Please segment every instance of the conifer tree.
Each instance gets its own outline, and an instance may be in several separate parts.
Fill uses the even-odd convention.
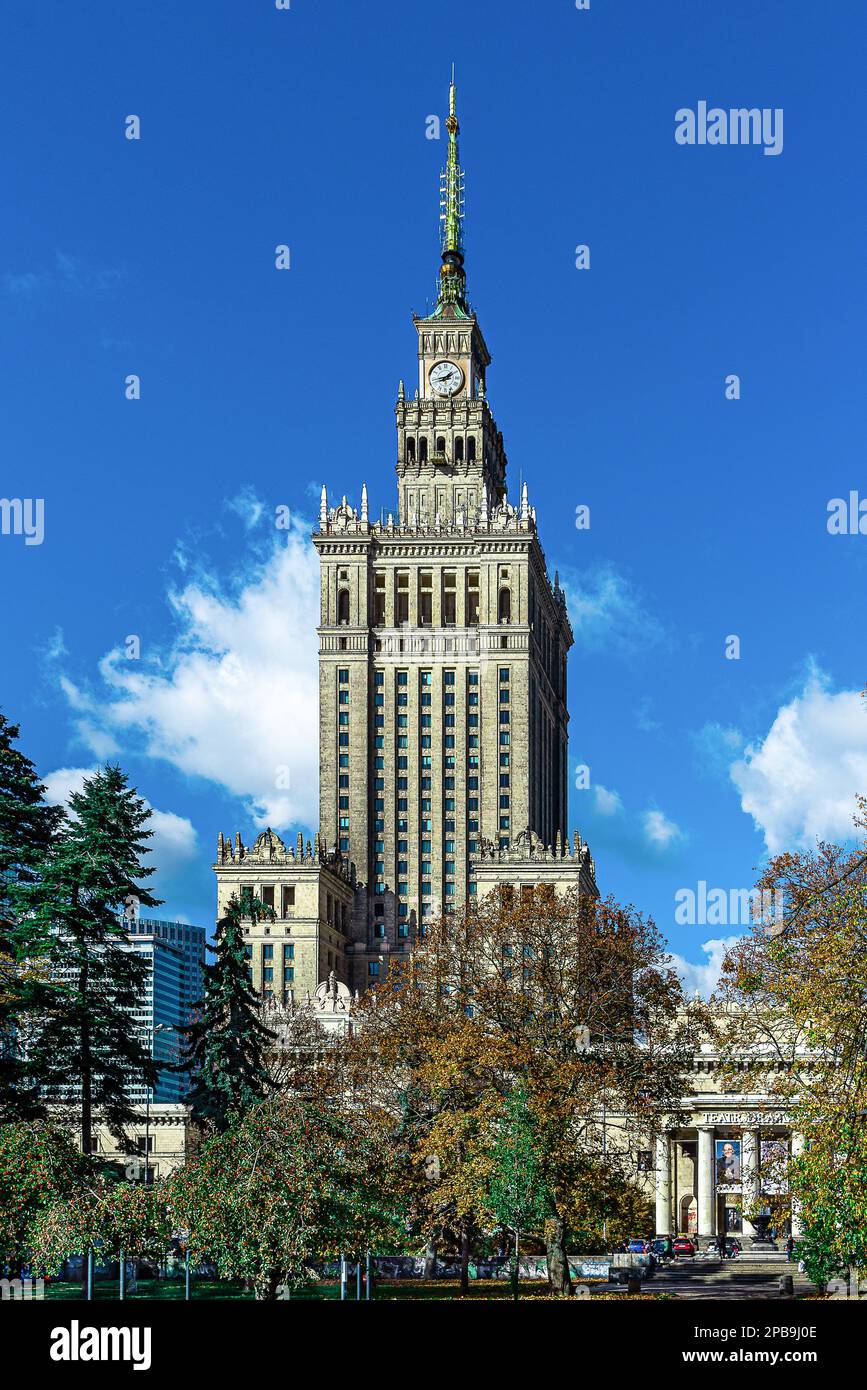
[[[253,923],[275,914],[256,897],[245,895],[241,904],[233,894],[217,926],[213,962],[204,966],[204,998],[195,1006],[199,1016],[183,1030],[186,1036],[185,1060],[179,1066],[193,1075],[189,1100],[194,1121],[223,1133],[266,1095],[271,1085],[265,1058],[266,1045],[276,1037],[260,1020],[257,997],[250,986],[242,926],[242,916]]]
[[[107,765],[85,780],[82,790],[69,796],[70,818],[50,849],[38,882],[31,886],[28,905],[32,927],[42,933],[42,947],[51,981],[42,987],[43,1015],[28,1047],[28,1062],[32,1077],[52,1099],[65,1100],[80,1109],[82,1152],[90,1152],[93,1119],[99,1116],[119,1138],[137,1115],[129,1097],[133,1084],[155,1085],[159,1070],[152,1061],[150,1049],[131,1022],[145,988],[151,966],[128,947],[123,914],[131,900],[148,907],[159,903],[141,883],[155,871],[140,862],[152,833],[147,827],[151,812],[118,766]]]
[[[46,855],[63,822],[63,810],[45,805],[44,790],[32,762],[16,746],[20,730],[0,713],[0,1122],[28,1120],[43,1112],[37,1089],[28,1079],[22,1045],[33,1003],[34,987],[39,978],[38,958],[40,954],[38,935],[27,916],[26,896],[38,879]]]

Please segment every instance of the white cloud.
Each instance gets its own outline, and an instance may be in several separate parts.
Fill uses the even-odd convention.
[[[867,792],[867,714],[859,691],[831,692],[827,678],[813,666],[808,673],[802,692],[780,708],[764,740],[747,746],[741,759],[731,764],[730,775],[741,796],[741,808],[751,816],[764,837],[769,855],[790,849],[810,847],[816,839],[849,840],[854,836],[853,818],[857,794]]]
[[[618,792],[609,789],[598,783],[593,787],[594,797],[594,808],[598,814],[606,817],[622,813],[623,809],[623,804]]]
[[[141,798],[153,813],[148,827],[154,834],[147,844],[147,853],[143,862],[157,869],[155,881],[170,880],[199,857],[196,832],[190,820],[170,812],[154,809],[145,798]],[[41,779],[46,787],[45,799],[49,804],[67,806],[70,794],[81,791],[85,778],[95,775],[97,767],[64,767],[50,772]]]
[[[643,831],[648,843],[657,849],[666,850],[670,845],[683,838],[683,834],[679,827],[660,810],[651,808],[645,811],[642,818]]]
[[[226,506],[242,520],[246,530],[252,530],[258,524],[262,517],[265,509],[264,504],[257,496],[252,487],[246,485],[237,493],[235,497],[227,501]]]
[[[604,564],[581,572],[568,567],[560,570],[561,583],[566,595],[568,614],[574,630],[577,644],[586,651],[611,651],[623,656],[629,656],[666,642],[668,638],[662,623],[646,609],[642,598],[626,577],[610,564]]]
[[[720,939],[712,939],[702,943],[701,949],[705,952],[706,960],[697,962],[689,961],[679,954],[670,954],[669,963],[676,970],[682,979],[685,991],[689,995],[693,995],[697,992],[706,999],[717,987],[725,954],[741,938],[735,935]]]
[[[688,838],[677,824],[657,808],[650,807],[640,813],[629,810],[624,803],[619,792],[596,782],[592,787],[592,798],[588,804],[589,837],[597,850],[604,847],[622,855],[629,861],[646,865],[657,864],[662,856],[681,845]]]
[[[254,823],[279,828],[318,824],[318,673],[319,567],[307,524],[293,516],[289,529],[277,531],[250,552],[254,557],[230,585],[208,573],[195,575],[180,591],[168,594],[178,630],[171,646],[139,661],[128,660],[120,648],[108,653],[99,664],[103,687],[96,692],[64,678],[61,684],[72,707],[83,716],[78,731],[94,753],[101,756],[100,740],[116,740],[127,750],[167,762],[187,775],[204,778],[242,799]]]

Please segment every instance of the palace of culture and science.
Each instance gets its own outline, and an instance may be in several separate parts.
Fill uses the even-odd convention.
[[[399,385],[396,406],[397,511],[372,522],[365,485],[357,507],[344,498],[332,507],[324,486],[314,540],[321,566],[319,749],[320,753],[320,830],[313,842],[286,845],[274,831],[263,831],[252,846],[218,837],[218,913],[232,894],[257,893],[275,910],[275,920],[249,928],[249,951],[254,988],[277,1003],[301,1003],[329,977],[355,993],[376,982],[390,954],[407,950],[432,919],[503,882],[575,884],[596,895],[595,870],[587,845],[567,834],[568,768],[567,655],[573,639],[562,589],[548,573],[526,482],[515,502],[508,499],[506,447],[486,395],[490,352],[467,294],[463,244],[463,173],[459,162],[455,83],[449,101],[447,162],[441,178],[441,263],[436,307],[429,316],[413,318],[418,342],[417,389]]]

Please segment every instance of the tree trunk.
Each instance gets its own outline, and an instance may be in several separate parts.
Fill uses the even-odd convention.
[[[437,1266],[437,1245],[435,1240],[428,1240],[425,1253],[423,1278],[426,1280],[432,1280],[436,1278]]]
[[[254,1280],[254,1292],[256,1301],[276,1301],[278,1288],[283,1281],[282,1276],[274,1270],[267,1270]]]
[[[565,1235],[565,1223],[561,1217],[557,1216],[547,1221],[545,1231],[548,1277],[549,1283],[552,1293],[565,1296],[571,1296],[573,1291],[566,1250]]]
[[[461,1296],[468,1296],[469,1292],[469,1269],[470,1247],[469,1236],[465,1227],[461,1232],[461,1240],[460,1291]]]

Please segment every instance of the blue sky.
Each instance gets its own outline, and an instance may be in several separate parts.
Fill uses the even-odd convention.
[[[3,496],[45,500],[44,543],[0,535],[4,614],[2,703],[56,797],[101,757],[117,758],[155,809],[165,914],[211,923],[216,832],[251,834],[261,822],[315,829],[315,559],[306,541],[321,484],[356,501],[366,479],[373,513],[395,506],[393,406],[398,378],[415,376],[413,313],[429,306],[437,272],[437,189],[445,142],[425,139],[427,116],[444,113],[450,62],[457,63],[462,160],[467,171],[467,284],[490,347],[489,399],[507,440],[512,491],[526,478],[549,562],[566,582],[577,640],[570,661],[571,763],[590,767],[590,787],[572,792],[571,819],[592,843],[602,888],[649,910],[703,985],[732,925],[677,925],[674,894],[686,886],[749,887],[767,851],[850,833],[855,792],[867,789],[865,594],[867,536],[829,536],[828,501],[867,487],[864,453],[865,8],[859,3],[677,1],[533,5],[476,0],[444,23],[442,7],[294,0],[288,12],[267,1],[70,6],[55,1],[3,15],[2,174],[6,211],[0,240]],[[784,150],[677,145],[674,112],[707,104],[784,109]],[[274,270],[274,247],[291,246],[291,271]],[[290,507],[292,529],[275,532],[276,506]],[[590,270],[575,269],[575,245],[590,245]],[[127,115],[141,117],[141,140],[124,138]],[[140,375],[141,400],[125,399],[124,380]],[[729,373],[741,377],[741,399],[724,398]],[[740,660],[725,659],[727,636],[740,637]],[[590,530],[573,525],[580,504],[590,506]],[[137,662],[124,654],[131,635],[142,643]]]

